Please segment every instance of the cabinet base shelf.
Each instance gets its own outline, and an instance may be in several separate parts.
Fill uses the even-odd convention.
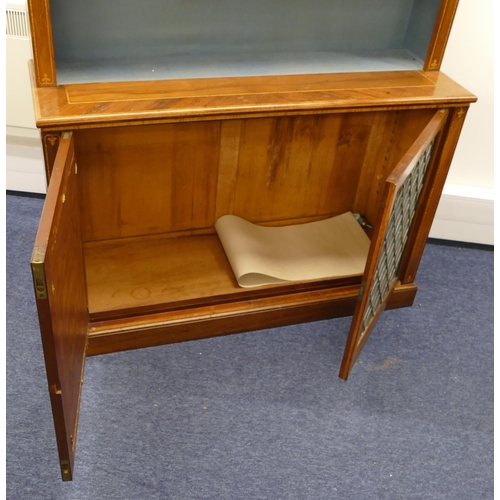
[[[361,275],[335,277],[318,280],[298,282],[289,282],[252,288],[243,288],[238,286],[217,234],[202,234],[174,237],[159,235],[104,242],[97,242],[85,245],[85,260],[90,320],[97,323],[117,319],[121,321],[126,318],[185,310],[190,311],[201,309],[224,307],[229,304],[250,303],[276,297],[287,302],[289,297],[326,291],[357,285],[361,282]]]

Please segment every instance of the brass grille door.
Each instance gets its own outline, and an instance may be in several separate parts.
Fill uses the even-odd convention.
[[[85,358],[88,324],[87,302],[82,244],[80,233],[77,170],[71,133],[64,133],[61,138],[36,238],[31,263],[49,390],[61,469],[62,479],[68,481],[72,479],[81,388]]]
[[[437,136],[444,124],[447,116],[447,111],[438,111],[389,176],[385,184],[385,189],[374,233],[372,238],[359,295],[346,345],[339,375],[342,379],[346,380],[353,364],[375,325],[378,318],[385,308],[390,295],[399,280],[398,272],[404,252],[418,208],[420,196],[423,190],[427,174],[433,157]]]

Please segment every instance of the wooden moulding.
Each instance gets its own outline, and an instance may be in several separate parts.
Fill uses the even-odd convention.
[[[402,283],[412,283],[415,279],[418,268],[438,205],[445,182],[468,110],[468,106],[452,109],[443,132],[438,136],[436,147],[438,152],[435,158],[434,164],[430,165],[430,171],[429,180],[426,184],[422,197],[422,205],[418,210],[417,218],[409,238],[409,246],[412,250],[406,253],[401,265],[400,276]]]
[[[129,318],[90,323],[87,356],[198,339],[307,322],[352,315],[359,290],[359,284],[340,288],[300,293],[286,297],[278,296],[215,306],[203,307]],[[413,284],[396,286],[389,300],[387,309],[412,306],[418,287]]]
[[[52,88],[37,88],[33,80],[37,125],[46,131],[98,127],[110,127],[172,122],[246,118],[268,116],[313,114],[430,107],[440,107],[465,105],[475,101],[476,97],[442,73],[435,71],[398,71],[388,72],[301,75],[183,80],[66,85]]]
[[[83,257],[79,226],[79,208],[77,176],[75,170],[73,141],[70,133],[64,135],[54,165],[54,172],[42,213],[31,264],[34,278],[37,307],[51,401],[63,480],[71,480],[75,452],[81,385],[83,381],[88,324],[87,298],[84,274]]]
[[[28,0],[28,8],[30,23],[34,62],[36,85],[38,87],[56,87],[57,82],[51,22],[50,11],[50,0]]]
[[[46,171],[46,180],[48,185],[52,172],[61,137],[62,132],[42,132],[42,144],[43,148],[44,160]]]
[[[121,240],[107,244],[87,245],[85,251],[90,318],[95,321],[111,318],[121,318],[153,311],[168,311],[198,307],[216,306],[229,303],[261,299],[278,295],[284,298],[300,292],[310,292],[360,283],[360,276],[291,283],[247,289],[238,286],[218,237],[212,234],[174,238],[140,239],[124,244]]]
[[[459,0],[442,0],[436,23],[435,24],[429,47],[423,69],[433,71],[439,70],[441,66],[445,51],[449,36],[452,26]]]

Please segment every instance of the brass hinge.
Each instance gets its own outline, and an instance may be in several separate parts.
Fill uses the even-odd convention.
[[[70,468],[70,464],[68,460],[62,460],[60,461],[62,480],[65,481],[70,481],[72,480]]]
[[[43,265],[43,261],[44,253],[42,249],[35,249],[33,257],[31,264],[34,282],[34,286],[37,299],[47,299],[47,291],[45,273]]]

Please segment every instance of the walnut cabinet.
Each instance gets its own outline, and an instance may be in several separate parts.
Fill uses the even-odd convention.
[[[415,276],[465,116],[475,97],[439,71],[457,0],[262,1],[246,2],[201,1],[29,0],[33,58],[31,69],[34,102],[45,158],[48,189],[31,263],[62,477],[65,481],[73,478],[80,395],[86,356],[341,316],[354,315],[339,375],[345,380],[383,309],[411,306],[417,291]],[[274,285],[250,289],[239,288],[213,226],[221,215],[234,214],[258,224],[275,226],[319,220],[349,211],[362,215],[371,244],[363,275]]]

